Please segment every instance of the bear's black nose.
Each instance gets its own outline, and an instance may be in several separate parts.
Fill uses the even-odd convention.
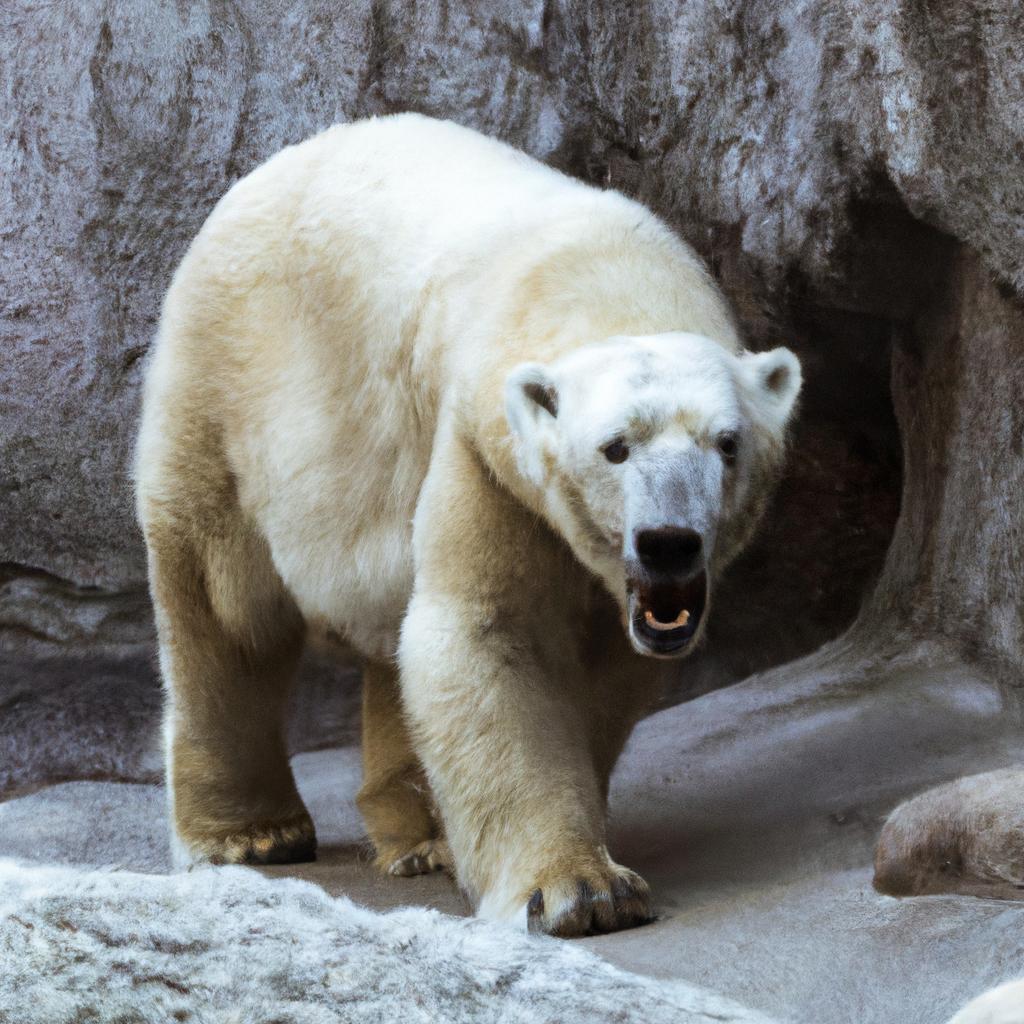
[[[635,537],[636,552],[641,563],[651,573],[678,576],[688,575],[698,568],[702,547],[702,536],[693,529],[670,526],[638,530]]]

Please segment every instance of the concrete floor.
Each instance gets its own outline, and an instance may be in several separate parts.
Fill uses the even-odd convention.
[[[851,682],[825,673],[756,679],[657,714],[639,727],[615,775],[611,801],[612,853],[651,882],[660,918],[642,929],[579,940],[609,961],[652,977],[685,979],[787,1020],[831,1024],[940,1024],[970,998],[1000,981],[1024,974],[1024,902],[947,895],[897,900],[877,894],[870,885],[873,842],[886,812],[905,796],[957,775],[1024,762],[1024,737],[1018,715],[991,686],[958,667],[900,670]],[[79,781],[54,785],[0,804],[0,855],[35,861],[117,866],[159,873],[168,869],[162,789],[158,785]],[[469,911],[450,881],[439,875],[410,879],[381,878],[368,864],[361,825],[353,800],[359,781],[359,751],[351,747],[298,755],[294,761],[300,787],[317,823],[321,849],[316,864],[267,868],[265,874],[301,877],[377,909],[413,904],[461,915]]]

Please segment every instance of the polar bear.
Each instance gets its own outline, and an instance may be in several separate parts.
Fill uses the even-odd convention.
[[[742,351],[729,307],[692,250],[637,202],[575,181],[501,143],[453,124],[405,113],[336,127],[280,153],[234,186],[215,208],[173,277],[147,371],[135,473],[166,689],[165,735],[171,820],[179,856],[216,862],[282,862],[313,857],[316,833],[290,771],[281,726],[288,688],[304,639],[310,632],[338,634],[365,659],[361,808],[382,869],[404,875],[448,865],[484,917],[525,920],[531,929],[567,936],[629,926],[651,915],[646,883],[612,859],[606,847],[605,806],[610,772],[633,726],[662,694],[669,662],[692,651],[704,629],[717,575],[750,538],[777,473],[800,380],[799,361],[785,348],[757,354]]]

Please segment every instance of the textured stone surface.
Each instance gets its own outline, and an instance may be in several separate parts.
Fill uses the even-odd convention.
[[[940,661],[908,669],[861,669],[854,678],[833,664],[800,678],[758,677],[653,716],[638,727],[612,780],[609,844],[614,857],[643,873],[651,884],[659,920],[645,927],[561,944],[561,949],[589,949],[620,967],[652,977],[711,988],[791,1024],[940,1024],[971,997],[1020,973],[1024,948],[1024,902],[944,895],[899,901],[871,889],[872,846],[879,823],[893,804],[938,779],[994,768],[1024,758],[1024,736],[1006,713],[999,691],[991,682]],[[110,889],[129,894],[141,881],[128,872],[164,873],[169,869],[162,787],[108,782],[69,782],[0,803],[0,855],[39,865],[119,866]],[[378,910],[409,904],[459,915],[468,909],[453,884],[440,874],[394,879],[375,873],[365,851],[364,830],[354,800],[360,777],[357,749],[306,753],[294,759],[295,774],[322,843],[315,863],[264,867],[260,873],[277,880],[299,878]],[[577,1004],[599,1020],[580,975],[561,966],[557,976],[569,989],[560,1010],[539,1020],[570,1020]],[[189,891],[193,873],[152,879],[154,888],[182,886],[176,920],[205,919],[201,896]],[[295,948],[295,938],[313,927],[307,922],[262,948],[267,962]],[[352,947],[352,964],[373,956],[371,934]],[[118,958],[136,970],[142,954],[118,948]],[[229,885],[238,868],[216,868],[217,884]],[[479,1014],[469,1019],[531,1021],[535,1018]],[[399,1011],[383,1017],[388,1022],[418,1019]],[[633,1004],[623,997],[617,1008],[626,1021]],[[422,917],[414,930],[421,938],[431,931]],[[657,1019],[641,1002],[639,1020]]]
[[[90,650],[82,656],[64,652],[46,657],[0,653],[0,799],[66,779],[106,779],[136,783],[159,781],[163,770],[160,724],[162,696],[154,657],[143,655],[104,656]],[[306,656],[292,702],[288,747],[295,752],[355,741],[359,726],[357,673],[311,652]]]
[[[948,265],[939,294],[901,335],[894,351],[894,396],[906,454],[901,515],[879,584],[864,609],[862,623],[878,637],[884,624],[902,637],[929,637],[966,662],[980,665],[1010,685],[1021,685],[1024,656],[1024,507],[1020,499],[1024,483],[1024,302],[1008,288],[999,288],[974,255],[961,254]]]
[[[80,0],[73,4],[18,3],[0,10],[0,346],[0,644],[23,649],[111,647],[148,637],[142,545],[133,521],[127,468],[143,357],[172,268],[218,197],[232,182],[282,146],[339,120],[407,108],[447,116],[509,140],[573,173],[632,192],[665,216],[701,249],[736,300],[755,344],[792,340],[809,364],[809,383],[796,457],[766,535],[735,572],[717,616],[708,655],[688,675],[694,692],[810,649],[851,621],[866,583],[876,575],[896,511],[900,457],[886,384],[889,333],[916,315],[956,239],[978,250],[989,272],[1012,286],[1024,286],[1024,116],[1024,12],[1008,0],[935,6],[909,0],[775,3],[770,0],[433,3],[255,3]],[[764,608],[785,628],[764,629]]]
[[[79,1024],[84,1021],[307,1022],[311,1024],[390,1024],[395,1021],[487,1024],[508,1021],[524,1024],[773,1024],[712,991],[681,983],[666,983],[622,972],[576,945],[531,937],[481,922],[460,920],[413,908],[381,916],[300,881],[268,882],[246,867],[204,870],[169,878],[138,874],[30,868],[0,861],[0,951],[18,951],[6,958],[0,980],[0,1015],[19,1024]]]

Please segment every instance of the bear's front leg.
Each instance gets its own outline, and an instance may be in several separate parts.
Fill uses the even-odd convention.
[[[588,711],[572,688],[560,689],[558,678],[543,675],[532,643],[521,635],[516,618],[500,627],[484,609],[451,598],[417,595],[410,608],[402,640],[403,690],[421,756],[441,811],[459,882],[477,901],[480,916],[513,921],[525,912],[529,929],[567,937],[629,927],[651,918],[648,887],[638,875],[612,861],[605,846],[605,803],[589,746]]]
[[[422,494],[416,522],[417,585],[403,626],[400,654],[402,692],[417,751],[439,807],[460,884],[477,902],[480,916],[508,920],[524,917],[531,929],[566,937],[629,927],[651,918],[648,889],[641,877],[612,861],[605,846],[606,811],[602,780],[596,767],[594,690],[581,663],[578,594],[573,589],[583,570],[568,563],[566,549],[508,494],[493,485],[466,449],[452,441],[435,459]]]

